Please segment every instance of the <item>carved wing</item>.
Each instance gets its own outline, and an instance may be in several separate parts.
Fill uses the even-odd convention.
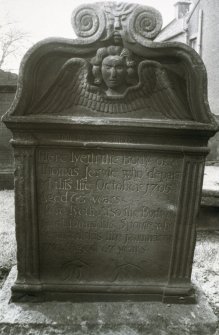
[[[75,114],[75,106],[84,107],[89,112],[95,112],[111,114],[133,113],[140,112],[143,117],[148,117],[156,115],[160,117],[184,119],[188,119],[188,106],[186,106],[186,99],[181,96],[170,80],[165,69],[158,62],[152,61],[144,61],[140,63],[138,68],[139,82],[137,85],[129,87],[124,94],[113,96],[107,96],[103,89],[90,84],[89,76],[91,72],[90,65],[86,60],[79,58],[72,58],[65,63],[61,69],[55,81],[41,99],[33,107],[30,113],[39,114],[48,114],[71,115]]]
[[[64,64],[54,82],[47,91],[42,97],[33,107],[30,113],[39,114],[58,114],[63,115],[63,112],[73,106],[78,104],[81,105],[86,105],[87,95],[87,88],[89,85],[87,80],[89,73],[89,68],[90,64],[86,60],[79,58],[72,58]]]
[[[136,97],[141,96],[140,100],[141,107],[139,108],[144,108],[149,105],[151,109],[154,113],[161,113],[164,117],[172,119],[191,119],[190,109],[188,103],[185,90],[177,84],[178,80],[177,81],[174,75],[170,76],[167,72],[165,68],[159,63],[155,61],[144,61],[139,64],[139,74],[140,84],[139,91],[136,86],[134,89]]]
[[[95,111],[115,114],[126,113],[132,113],[135,115],[140,112],[141,117],[149,118],[154,116],[158,118],[162,117],[172,119],[191,119],[190,109],[188,104],[185,90],[181,87],[178,86],[178,79],[177,81],[173,74],[172,77],[168,74],[165,68],[159,63],[155,61],[143,61],[139,64],[138,71],[139,81],[137,85],[129,87],[123,95],[107,97],[106,95],[101,97],[101,104],[97,104],[93,107]]]

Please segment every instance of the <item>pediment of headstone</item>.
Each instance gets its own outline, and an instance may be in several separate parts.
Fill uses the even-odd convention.
[[[193,126],[215,131],[217,126],[213,116],[210,112],[207,100],[207,85],[206,72],[203,62],[196,52],[184,44],[167,42],[163,43],[152,42],[162,28],[162,17],[158,11],[150,7],[121,2],[94,3],[80,6],[72,13],[72,24],[78,38],[73,40],[54,38],[45,40],[35,45],[25,56],[21,66],[17,94],[14,102],[4,119],[8,126],[12,123],[23,120],[36,123],[43,119],[49,123],[57,123],[57,118],[64,124],[66,120],[71,123],[83,123],[85,119],[90,123],[109,122],[113,119],[134,119],[147,124],[154,123],[164,127],[167,123],[173,127],[179,126],[184,128]]]

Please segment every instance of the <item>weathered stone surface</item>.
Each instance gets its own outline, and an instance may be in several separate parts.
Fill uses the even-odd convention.
[[[219,316],[219,294],[218,290],[219,282],[219,252],[218,248],[219,242],[219,235],[214,232],[198,232],[194,257],[192,276],[192,280],[196,286],[201,287],[214,309],[216,314]],[[13,201],[14,193],[13,191],[0,191],[0,204],[1,210],[0,214],[1,230],[0,238],[2,242],[0,246],[0,270],[3,269],[3,274],[11,269],[12,265],[16,263],[16,251],[15,230]]]
[[[103,301],[108,300],[161,300],[165,302],[191,303],[195,301],[195,294],[190,280],[195,242],[195,225],[200,201],[205,157],[208,152],[207,141],[218,128],[207,102],[206,75],[202,61],[190,48],[176,44],[161,44],[151,42],[160,28],[160,16],[151,8],[124,4],[98,6],[99,10],[95,13],[96,5],[82,6],[75,14],[80,40],[47,40],[34,47],[25,58],[19,81],[18,93],[13,105],[4,118],[5,123],[13,132],[13,144],[15,151],[15,166],[16,229],[18,248],[18,277],[12,289],[14,301],[43,300]],[[77,24],[78,19],[83,26]]]
[[[106,303],[59,303],[55,302],[39,303],[8,303],[11,295],[10,289],[16,277],[16,269],[13,268],[8,278],[0,295],[0,335],[19,335],[23,334],[46,335],[54,334],[77,335],[87,334],[92,335],[138,335],[142,334],[161,335],[191,335],[195,334],[204,335],[215,335],[217,324],[217,319],[202,293],[198,291],[199,296],[197,305],[166,305],[156,302],[132,302],[114,303],[110,302]]]
[[[155,38],[161,30],[162,24],[162,17],[159,11],[151,7],[122,2],[103,2],[90,5],[86,4],[82,5],[75,9],[72,15],[72,25],[78,37],[79,37],[87,43],[99,40],[103,41],[109,39],[113,38],[114,43],[117,43],[121,38],[129,42],[137,42],[142,43],[147,42]]]
[[[6,127],[2,121],[0,121],[0,190],[7,189],[13,189],[14,184],[13,181],[14,164],[13,163],[13,154],[12,149],[9,143],[12,134],[11,134],[10,130],[6,128]],[[17,75],[12,73],[6,72],[0,70],[0,119],[4,115],[10,106],[14,98],[17,85],[16,86],[17,80]]]

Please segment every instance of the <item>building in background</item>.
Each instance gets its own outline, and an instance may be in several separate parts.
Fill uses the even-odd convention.
[[[168,25],[164,27],[156,39],[157,42],[169,41],[173,41],[185,43],[187,44],[188,42],[187,26],[186,21],[188,17],[190,10],[191,2],[189,1],[179,1],[175,3],[175,17]]]
[[[1,121],[0,122],[0,189],[12,189],[14,186],[14,179],[13,175],[14,169],[12,148],[9,142],[12,137],[11,133]],[[17,75],[10,72],[6,72],[0,69],[0,120],[3,114],[7,111],[11,104],[14,98],[17,86]]]
[[[195,49],[203,59],[208,73],[208,97],[211,110],[216,116],[219,122],[219,0],[192,0],[194,1],[185,0],[175,2],[175,18],[167,26],[163,28],[161,32],[156,39],[157,42],[168,41],[174,41],[186,43]],[[211,152],[207,160],[215,160],[219,161],[219,133],[210,140]]]

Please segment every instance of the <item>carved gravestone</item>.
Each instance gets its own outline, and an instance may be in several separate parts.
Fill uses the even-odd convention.
[[[0,185],[0,190],[7,189],[13,189],[14,185],[14,180],[13,173],[14,169],[13,162],[13,154],[12,149],[9,143],[11,137],[11,133],[0,120]],[[3,116],[10,106],[14,98],[16,90],[17,84],[17,75],[9,72],[6,72],[0,69],[0,119]]]
[[[175,43],[156,43],[152,41],[160,31],[162,23],[161,15],[154,8],[124,3],[99,3],[92,5],[84,5],[75,10],[72,17],[72,22],[79,40],[51,39],[39,43],[28,52],[23,61],[16,99],[3,120],[13,133],[13,144],[16,164],[15,179],[16,205],[16,230],[18,250],[18,276],[12,290],[13,301],[41,299],[71,300],[148,299],[175,302],[194,302],[194,294],[191,283],[191,273],[195,240],[195,222],[200,200],[204,165],[208,140],[216,131],[216,123],[209,110],[207,101],[205,68],[199,56],[186,45]]]

